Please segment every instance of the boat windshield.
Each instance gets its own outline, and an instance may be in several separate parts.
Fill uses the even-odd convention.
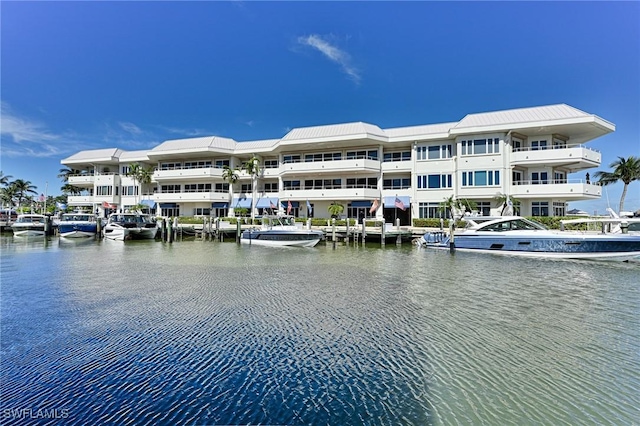
[[[530,230],[546,230],[547,228],[541,224],[524,218],[515,218],[515,219],[492,222],[478,228],[478,230],[485,231],[502,232],[507,231]]]

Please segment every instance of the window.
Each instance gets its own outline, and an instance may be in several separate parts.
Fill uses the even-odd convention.
[[[229,192],[229,183],[216,183],[215,186],[215,192],[218,192],[225,193]]]
[[[384,179],[383,182],[383,189],[406,189],[410,188],[410,178],[406,177],[408,178],[402,178]]]
[[[546,172],[532,172],[531,174],[531,178],[532,184],[548,184],[548,173]]]
[[[423,146],[417,147],[416,151],[417,155],[417,160],[436,160],[443,159],[452,158],[452,145],[443,145]]]
[[[500,185],[500,172],[497,170],[493,171],[476,171],[462,172],[462,186],[496,186]]]
[[[241,192],[243,193],[247,193],[252,192],[252,184],[250,183],[246,183],[248,184],[242,184],[241,187]]]
[[[549,216],[549,207],[548,202],[532,202],[532,216]]]
[[[301,186],[300,180],[292,180],[290,181],[283,181],[283,186],[284,190],[299,190]]]
[[[130,171],[130,166],[123,166],[121,169],[121,174],[123,175],[127,175]]]
[[[264,168],[278,168],[278,160],[276,159],[268,159],[270,160],[265,160],[263,164],[264,164]]]
[[[531,150],[535,151],[536,150],[546,150],[547,148],[547,141],[545,140],[542,140],[538,141],[532,141],[531,144]]]
[[[566,214],[566,204],[563,202],[553,202],[554,217],[555,216],[565,216]]]
[[[212,184],[209,183],[205,184],[185,184],[184,187],[184,192],[190,193],[201,192],[211,192],[211,185]]]
[[[210,162],[212,161],[194,161],[190,162],[185,162],[184,164],[184,168],[186,169],[201,168],[211,168],[212,163]]]
[[[450,218],[450,212],[442,210],[439,203],[419,203],[419,207],[418,212],[420,218]]]
[[[461,141],[461,145],[462,151],[461,155],[476,155],[491,154],[495,154],[499,153],[499,146],[500,140],[497,138],[491,138],[487,139],[483,139],[465,140]]]
[[[566,183],[566,176],[564,172],[554,172],[554,183],[560,184],[562,183]]]
[[[383,160],[383,162],[407,161],[411,161],[411,151],[405,151],[401,152],[390,152],[384,153]]]
[[[284,155],[283,158],[283,164],[290,163],[297,163],[301,161],[301,156],[299,155]]]
[[[476,210],[483,216],[490,216],[491,214],[491,204],[490,202],[486,202],[482,201],[484,202],[476,202]]]
[[[430,175],[421,175],[417,176],[418,181],[417,182],[418,189],[429,189],[452,188],[452,174],[432,174]]]
[[[264,191],[267,192],[278,192],[278,183],[276,182],[266,182],[264,185]]]
[[[523,180],[523,173],[520,171],[516,171],[515,169],[512,173],[512,180],[514,185],[518,185],[522,184]]]
[[[211,211],[211,209],[209,208],[194,208],[193,211],[193,215],[196,216],[209,216]]]
[[[181,192],[181,185],[162,185],[161,188],[161,193],[177,193]]]
[[[112,194],[112,186],[99,186],[97,187],[96,188],[96,195],[99,196],[111,196]]]
[[[373,189],[377,188],[377,178],[373,177],[367,178],[364,177],[360,178],[348,178],[346,181],[346,188],[368,188]]]
[[[123,186],[122,189],[122,193],[121,191],[122,196],[131,196],[138,195],[138,187],[136,186]]]
[[[160,170],[175,170],[180,169],[182,168],[181,163],[161,163],[160,168]]]
[[[215,163],[215,168],[224,168],[224,166],[230,166],[230,162],[227,158],[226,160],[216,160]]]

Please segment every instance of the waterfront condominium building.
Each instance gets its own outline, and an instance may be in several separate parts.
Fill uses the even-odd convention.
[[[246,215],[253,205],[255,215],[277,211],[301,217],[329,217],[328,206],[336,201],[344,206],[343,216],[384,219],[389,222],[399,219],[402,225],[410,225],[413,218],[440,218],[439,204],[451,196],[474,201],[477,212],[483,215],[498,214],[503,206],[495,198],[507,195],[520,200],[517,213],[529,216],[564,216],[568,202],[601,198],[601,187],[588,179],[586,171],[601,165],[601,153],[584,145],[615,130],[614,123],[564,104],[471,114],[455,122],[382,129],[376,125],[360,122],[295,128],[279,139],[239,142],[219,135],[166,141],[149,150],[131,151],[115,148],[82,151],[62,160],[62,164],[73,170],[67,182],[83,190],[68,197],[69,206],[86,206],[105,214],[105,209],[124,209],[142,202],[160,216],[233,216],[239,211]],[[243,163],[252,158],[258,158],[259,172],[256,177],[239,170],[235,183],[228,176],[228,169],[241,168]],[[127,174],[134,163],[152,172],[150,184],[141,184]]]

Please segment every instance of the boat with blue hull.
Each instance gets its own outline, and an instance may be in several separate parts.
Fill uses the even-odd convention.
[[[306,229],[296,226],[293,216],[280,215],[278,216],[265,216],[261,218],[263,227],[250,229],[243,232],[240,240],[242,244],[248,244],[277,247],[282,247],[286,246],[295,247],[314,247],[322,239],[324,235],[322,231]]]
[[[64,213],[58,223],[58,232],[61,237],[68,238],[80,238],[95,237],[97,233],[98,225],[96,216],[94,214],[86,213]]]
[[[430,232],[423,235],[421,243],[426,247],[449,249],[453,246],[456,250],[520,256],[541,257],[561,259],[620,260],[629,260],[640,256],[640,235],[633,234],[550,230],[537,222],[521,217],[511,216],[498,218],[482,217],[463,218],[468,225],[463,229],[453,232],[453,236],[444,232]]]

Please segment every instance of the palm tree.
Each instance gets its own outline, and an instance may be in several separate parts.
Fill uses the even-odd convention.
[[[1,170],[0,172],[0,185],[4,186],[8,186],[10,182],[10,178],[12,178],[12,176],[10,175],[4,175],[4,174]]]
[[[228,166],[229,165],[224,165],[223,168],[222,177],[223,179],[231,184],[235,184],[238,179],[238,174],[237,169],[233,169]]]
[[[232,191],[233,193],[233,186],[237,181],[239,177],[237,169],[233,169],[227,165],[223,166],[222,178],[229,183]],[[234,208],[234,215],[238,216],[239,209]]]
[[[334,218],[335,217],[336,218],[340,216],[340,214],[342,214],[344,210],[344,205],[339,203],[333,202],[333,203],[329,205],[328,210],[329,214]]]
[[[255,215],[254,207],[256,202],[257,182],[257,178],[260,172],[260,161],[258,157],[254,154],[250,159],[243,163],[243,168],[247,174],[251,176],[252,186],[252,193],[251,214],[251,218],[253,222]]]
[[[142,167],[139,163],[132,163],[133,164],[130,164],[127,173],[126,171],[126,176],[131,177],[134,183],[134,201],[136,205],[137,203],[137,195],[136,197],[138,182],[137,184],[139,174]]]
[[[63,194],[80,195],[83,189],[79,187],[66,183],[60,188],[60,189]]]
[[[439,204],[438,210],[443,213],[450,218],[455,219],[456,214],[460,215],[461,218],[464,214],[465,210],[473,210],[477,208],[477,204],[475,201],[466,199],[457,199],[452,195]]]
[[[69,177],[75,174],[77,174],[80,172],[77,170],[66,168],[62,168],[60,169],[59,170],[59,174],[56,176],[59,178],[64,182],[67,183],[69,179]]]
[[[613,172],[597,171],[594,175],[598,180],[599,183],[604,186],[622,181],[624,184],[619,206],[619,212],[623,211],[624,205],[624,201],[626,196],[628,185],[632,182],[640,179],[640,157],[631,156],[627,158],[619,157],[608,166],[614,169]]]
[[[13,208],[16,197],[16,192],[15,187],[11,186],[13,185],[9,185],[2,188],[0,188],[0,199],[2,203],[3,206],[6,205],[12,206]]]
[[[146,167],[142,167],[139,172],[138,176],[138,180],[141,186],[140,191],[141,194],[144,194],[144,191],[145,187],[151,183],[152,179],[153,172],[151,168]]]
[[[520,206],[520,201],[514,197],[503,193],[500,193],[493,198],[497,203],[498,206],[502,206],[502,209],[500,215],[504,215],[504,214],[507,209],[510,201],[514,209],[514,213],[516,208]]]
[[[29,195],[37,195],[36,191],[37,187],[33,185],[30,181],[26,181],[21,179],[17,179],[10,184],[15,190],[18,201],[18,207],[22,206],[22,199],[28,199]]]

